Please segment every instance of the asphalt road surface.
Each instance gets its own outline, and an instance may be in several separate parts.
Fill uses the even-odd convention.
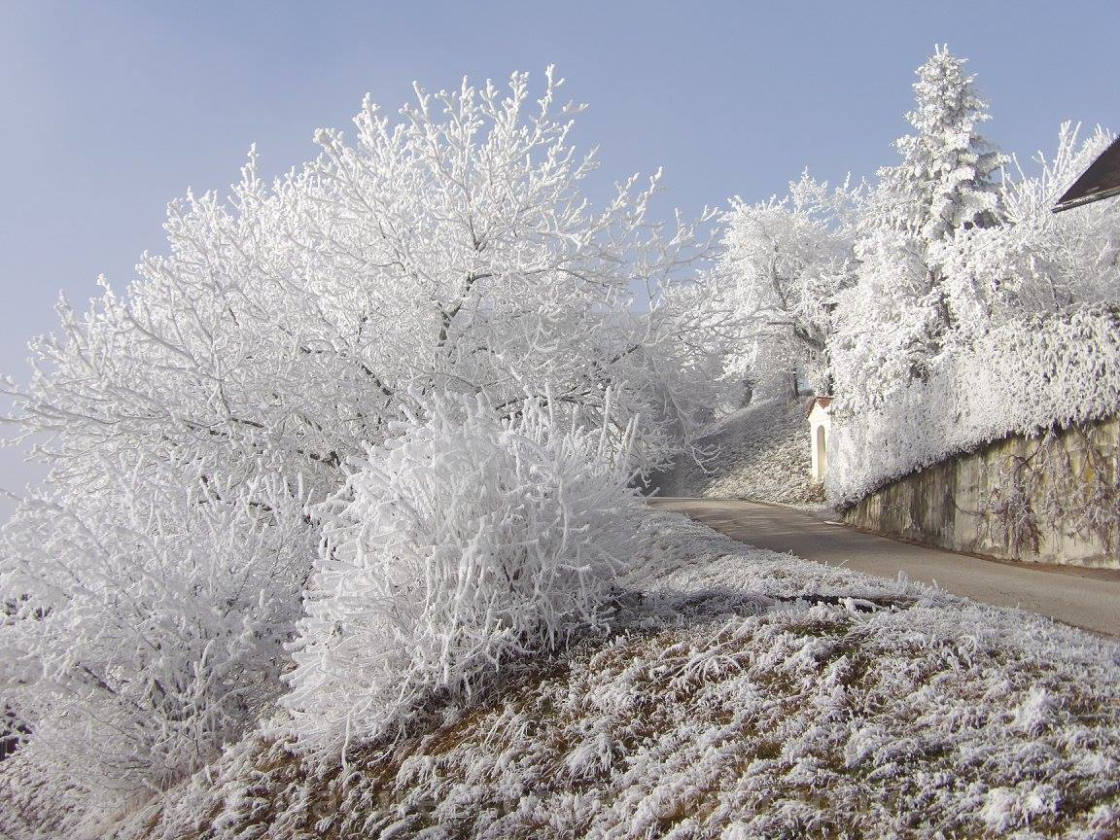
[[[789,552],[807,559],[895,580],[901,570],[913,580],[932,583],[949,592],[998,606],[1017,607],[1075,626],[1114,636],[1120,636],[1120,570],[1005,562],[954,553],[864,533],[838,523],[831,523],[806,512],[781,506],[748,502],[695,499],[652,499],[650,504],[682,512],[737,540],[774,551]]]

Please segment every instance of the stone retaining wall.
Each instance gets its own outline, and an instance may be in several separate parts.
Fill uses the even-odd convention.
[[[862,528],[954,550],[1025,561],[1120,568],[1120,486],[1117,454],[1120,449],[1120,420],[1115,418],[1091,425],[1079,426],[1034,438],[1013,436],[991,444],[978,451],[946,461],[894,481],[844,511],[844,521]]]

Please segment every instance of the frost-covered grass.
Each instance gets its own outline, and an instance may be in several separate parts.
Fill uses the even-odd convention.
[[[352,748],[344,762],[303,763],[285,742],[259,733],[232,747],[218,764],[108,831],[119,838],[396,837],[558,838],[563,837],[1016,837],[1111,838],[1120,831],[1120,645],[1022,613],[978,605],[921,586],[878,580],[733,543],[668,514],[654,520],[667,561],[635,566],[610,630],[587,635],[565,654],[521,662],[470,705],[428,704],[425,729],[409,739]]]
[[[810,460],[809,429],[805,412],[806,398],[791,399],[779,397],[752,404],[719,420],[697,442],[698,448],[710,452],[702,466],[686,456],[681,457],[672,471],[654,477],[654,484],[659,487],[661,495],[695,498],[736,498],[790,504],[813,502],[821,499],[820,489],[810,485]]]
[[[1051,316],[1029,316],[1006,324],[972,343],[947,351],[932,362],[928,378],[892,392],[877,409],[835,419],[830,446],[827,485],[830,500],[842,504],[857,500],[892,480],[929,465],[1012,434],[1036,435],[1046,430],[1114,415],[1120,402],[1120,307],[1095,306]]]

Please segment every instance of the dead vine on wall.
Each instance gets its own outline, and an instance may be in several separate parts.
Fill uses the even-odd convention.
[[[1038,554],[1041,534],[1065,532],[1099,540],[1110,555],[1120,556],[1120,486],[1116,443],[1094,440],[1091,426],[1076,424],[1061,432],[1052,428],[1042,435],[1031,453],[1006,456],[1000,465],[998,481],[980,504],[981,528],[989,539],[1005,545],[1011,557],[1018,557],[1025,551]]]

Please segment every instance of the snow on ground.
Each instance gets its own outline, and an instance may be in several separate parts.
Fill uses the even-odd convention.
[[[349,749],[344,762],[300,763],[281,740],[257,734],[230,748],[222,761],[115,827],[119,838],[549,838],[1010,837],[1113,838],[1120,834],[1120,644],[1016,611],[983,606],[905,581],[884,581],[762,550],[749,549],[670,513],[651,517],[667,559],[641,561],[624,583],[614,626],[581,639],[564,655],[518,664],[471,705],[431,704],[427,729],[392,743]]]
[[[684,455],[673,470],[653,477],[654,485],[660,487],[661,496],[746,499],[791,504],[814,502],[823,499],[822,489],[812,487],[809,482],[811,463],[808,424],[805,413],[807,398],[790,399],[778,398],[750,405],[721,419],[698,442],[698,446],[712,452],[702,466]]]

